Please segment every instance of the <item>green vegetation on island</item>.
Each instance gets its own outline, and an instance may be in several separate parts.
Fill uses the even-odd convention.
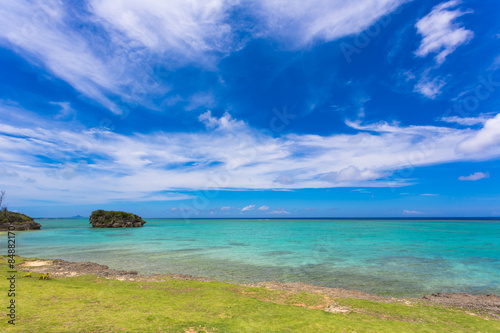
[[[51,275],[50,279],[17,278],[16,309],[16,326],[8,324],[8,316],[0,322],[0,332],[175,332],[183,333],[280,332],[429,332],[500,332],[500,321],[479,311],[458,309],[416,301],[409,303],[387,303],[351,298],[328,298],[321,294],[297,293],[281,290],[271,290],[259,287],[248,287],[218,282],[206,282],[169,279],[162,281],[122,281],[89,275],[73,277],[59,277]],[[8,267],[5,258],[0,258],[0,288],[8,291]],[[8,304],[7,293],[3,293],[3,304]],[[16,258],[19,264],[24,259]],[[344,310],[336,313],[335,309]]]
[[[146,222],[139,216],[134,214],[121,211],[106,211],[101,209],[99,210],[93,211],[89,219],[89,223],[94,227],[99,228],[111,228],[134,227],[142,227]]]
[[[5,191],[0,191],[0,231],[5,231],[9,230],[9,226],[15,228],[13,230],[17,231],[28,230],[40,229],[41,225],[33,220],[34,219],[22,213],[9,211],[6,206],[4,206]]]

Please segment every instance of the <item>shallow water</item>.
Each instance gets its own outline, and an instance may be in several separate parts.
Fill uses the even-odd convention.
[[[74,261],[93,261],[116,269],[135,270],[143,274],[162,273],[180,273],[207,277],[229,282],[250,282],[275,280],[285,282],[297,281],[326,286],[360,290],[384,295],[401,296],[421,296],[426,293],[443,292],[495,293],[500,295],[500,221],[426,221],[402,220],[296,220],[232,219],[218,220],[146,219],[147,223],[143,228],[111,229],[91,229],[86,219],[40,219],[42,231],[16,232],[18,254],[25,257],[58,258]],[[6,248],[6,236],[4,232],[0,236],[1,247]]]

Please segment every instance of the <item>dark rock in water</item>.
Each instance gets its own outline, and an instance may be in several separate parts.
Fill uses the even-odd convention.
[[[136,227],[142,227],[146,222],[139,216],[134,214],[121,211],[113,211],[97,210],[91,213],[89,220],[93,227],[98,228],[113,228]]]
[[[33,218],[21,213],[8,211],[3,209],[0,213],[0,231],[8,231],[10,226],[15,229],[10,228],[10,232],[11,231],[37,230],[41,228],[41,224],[35,222]]]

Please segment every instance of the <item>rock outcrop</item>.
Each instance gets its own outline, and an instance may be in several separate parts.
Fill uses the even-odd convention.
[[[36,230],[41,228],[41,224],[35,222],[33,218],[21,213],[2,210],[0,213],[0,231],[9,231],[9,227],[13,227],[14,229],[10,228],[10,231]]]
[[[96,228],[113,228],[136,227],[142,227],[146,222],[139,216],[134,214],[121,211],[115,211],[95,210],[91,215],[89,219],[89,223]]]

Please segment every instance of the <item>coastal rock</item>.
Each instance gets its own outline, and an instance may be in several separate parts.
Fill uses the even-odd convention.
[[[13,231],[37,230],[41,228],[41,224],[34,221],[34,219],[24,214],[3,210],[0,213],[0,231],[8,231],[10,226],[14,227]]]
[[[146,222],[139,216],[134,214],[121,211],[115,211],[95,210],[91,215],[89,219],[89,223],[96,228],[113,228],[136,227],[142,227]]]
[[[492,294],[484,295],[474,295],[466,293],[434,293],[436,294],[427,295],[423,296],[423,300],[446,305],[451,306],[456,306],[468,309],[478,309],[485,310],[492,314],[496,317],[500,317],[500,297],[496,295]]]
[[[45,274],[50,272],[54,276],[63,276],[70,277],[91,274],[107,278],[111,278],[113,277],[128,280],[133,279],[138,277],[138,271],[128,271],[111,269],[107,266],[91,262],[72,262],[59,259],[49,260],[43,261],[39,260],[33,261],[26,261],[19,267],[38,273]]]
[[[50,273],[53,277],[72,277],[91,274],[109,279],[115,279],[123,281],[136,281],[159,282],[173,279],[199,281],[204,282],[213,282],[217,280],[176,273],[174,274],[160,274],[145,276],[139,275],[137,271],[116,270],[112,269],[108,266],[90,262],[73,262],[59,259],[53,260],[27,260],[19,266],[22,270],[42,274]]]

